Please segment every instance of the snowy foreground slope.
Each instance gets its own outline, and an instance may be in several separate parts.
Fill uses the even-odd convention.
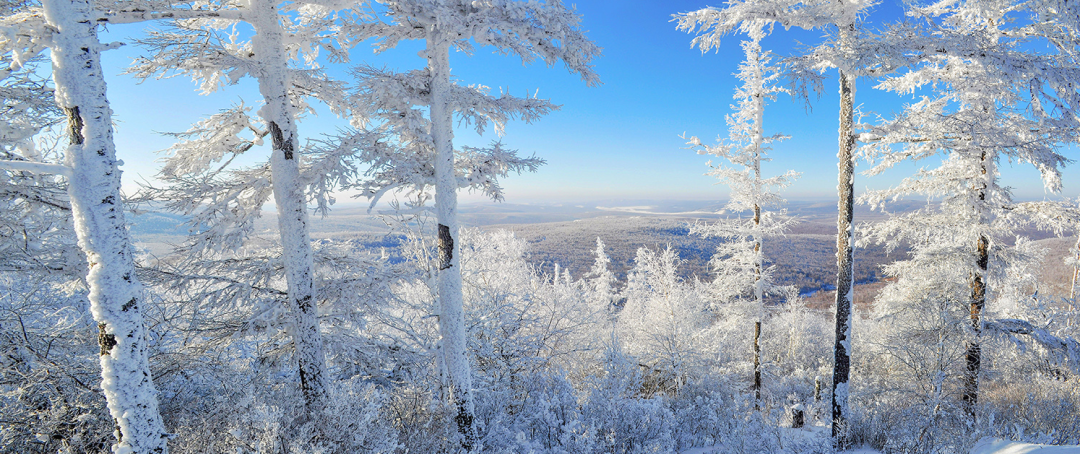
[[[978,443],[972,450],[972,454],[1080,454],[1080,446],[1057,446],[1022,443],[994,438],[985,438]]]
[[[970,454],[1080,454],[1080,445],[1059,446],[1016,442],[992,437],[986,437],[979,441],[972,449]],[[782,436],[788,444],[797,449],[798,446],[825,446],[821,443],[828,443],[828,436],[827,428],[823,425],[801,429],[781,429]],[[720,454],[728,451],[724,446],[718,445],[711,447],[701,447],[683,451],[682,454]],[[842,452],[846,454],[881,454],[882,451],[865,447],[859,447]]]

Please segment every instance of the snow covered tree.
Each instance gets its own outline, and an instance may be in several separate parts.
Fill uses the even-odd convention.
[[[147,354],[147,339],[140,306],[143,301],[142,289],[136,276],[120,193],[120,174],[113,144],[111,117],[100,61],[100,52],[110,47],[97,41],[96,28],[100,13],[89,1],[45,0],[40,7],[31,4],[2,18],[9,31],[4,37],[3,46],[16,56],[12,61],[14,69],[48,47],[52,58],[55,101],[67,118],[70,144],[65,151],[65,164],[36,164],[34,170],[64,175],[68,181],[68,194],[80,246],[89,264],[87,278],[92,314],[99,327],[100,361],[102,369],[102,386],[110,412],[117,425],[115,452],[166,453],[166,434],[158,411],[157,394],[152,383]]]
[[[940,167],[921,171],[892,189],[868,193],[864,199],[874,206],[916,193],[940,200],[940,205],[897,216],[867,231],[873,237],[893,245],[904,239],[919,243],[912,260],[952,261],[967,272],[969,293],[966,300],[969,329],[963,397],[968,414],[975,416],[987,300],[995,298],[994,266],[1000,266],[1010,253],[1001,242],[1016,233],[1018,226],[1031,221],[1056,230],[1073,221],[1072,208],[1050,202],[1015,203],[1008,189],[999,183],[997,167],[1002,159],[1033,165],[1041,174],[1045,188],[1053,193],[1061,190],[1060,169],[1068,160],[1057,151],[1060,144],[1075,142],[1080,98],[1073,81],[1080,76],[1080,68],[1073,63],[1071,46],[1062,46],[1059,39],[1079,29],[1074,17],[1039,1],[989,2],[977,0],[912,7],[913,14],[935,23],[904,44],[913,48],[910,71],[884,80],[880,88],[899,93],[914,93],[928,86],[932,93],[905,107],[902,113],[881,123],[867,134],[866,156],[879,162],[867,173],[878,174],[899,162],[943,155]],[[1055,52],[1035,54],[1024,47],[1034,43],[1048,43]],[[1040,19],[1032,22],[1010,20],[1009,14]]]
[[[367,70],[360,98],[368,98],[357,106],[372,106],[376,116],[385,119],[387,111],[402,113],[390,126],[404,147],[395,159],[384,154],[374,160],[395,161],[394,168],[369,194],[379,195],[394,187],[416,188],[434,186],[435,211],[438,223],[439,259],[438,268],[439,322],[448,394],[457,409],[456,422],[467,451],[476,447],[470,370],[466,348],[457,217],[457,190],[463,186],[479,186],[492,195],[502,196],[493,177],[512,169],[528,169],[539,163],[507,155],[498,144],[487,150],[465,149],[460,154],[453,148],[453,119],[455,112],[480,131],[491,121],[499,129],[508,120],[520,117],[529,122],[555,107],[543,100],[514,98],[506,94],[498,98],[488,95],[485,87],[463,87],[451,82],[449,51],[451,47],[470,54],[476,45],[490,45],[500,53],[518,55],[526,64],[539,58],[551,66],[561,59],[570,71],[579,73],[588,85],[600,83],[590,64],[600,51],[579,29],[580,17],[557,0],[548,2],[436,0],[383,0],[389,22],[363,25],[362,35],[380,38],[381,51],[395,46],[401,40],[416,39],[425,41],[426,69],[397,75]],[[482,157],[470,163],[470,156]],[[384,96],[392,91],[399,96]]]
[[[324,406],[327,392],[324,345],[319,327],[313,251],[308,226],[308,187],[333,180],[333,170],[342,170],[331,155],[320,161],[302,163],[297,121],[301,113],[310,109],[306,97],[315,96],[337,113],[344,113],[342,85],[325,77],[314,62],[325,49],[333,60],[346,60],[355,36],[346,30],[363,16],[354,12],[361,6],[331,1],[304,1],[281,4],[272,0],[196,3],[187,8],[174,5],[142,12],[142,16],[166,18],[181,17],[170,31],[150,31],[142,43],[152,55],[137,60],[129,71],[142,79],[183,75],[197,81],[205,94],[238,82],[243,75],[255,78],[264,101],[254,120],[243,105],[213,116],[182,135],[162,174],[173,190],[170,194],[183,214],[194,214],[193,225],[206,227],[196,245],[206,248],[236,248],[249,234],[262,205],[272,196],[277,209],[284,275],[287,283],[290,326],[298,367],[300,385],[309,417],[316,417]],[[224,172],[231,159],[262,143],[267,135],[271,140],[270,160],[262,166],[238,172]],[[242,23],[252,27],[255,34],[243,37],[234,31]],[[315,190],[320,207],[325,209],[327,191]],[[139,9],[116,12],[117,17],[139,16]],[[301,69],[290,66],[293,60],[302,60]]]
[[[614,312],[617,299],[617,279],[614,274],[609,268],[611,260],[605,251],[605,243],[598,237],[596,241],[597,246],[594,252],[595,260],[593,265],[584,277],[587,283],[587,288],[596,307],[601,313],[610,318]]]
[[[840,98],[838,168],[838,192],[836,322],[835,358],[833,376],[832,431],[839,445],[844,446],[848,441],[842,437],[841,430],[846,421],[850,357],[852,291],[854,283],[853,256],[854,151],[856,138],[854,134],[854,111],[855,77],[859,76],[862,69],[852,57],[851,47],[858,42],[855,25],[874,3],[854,1],[848,2],[825,0],[740,0],[729,3],[724,9],[711,7],[674,16],[680,30],[698,34],[692,43],[704,52],[719,48],[721,38],[733,30],[780,24],[786,28],[819,29],[833,30],[836,35],[834,40],[819,47],[836,49],[833,53],[812,52],[811,57],[827,55],[835,58],[809,58],[803,68],[818,69],[837,67],[839,74]],[[801,71],[809,77],[811,72]]]
[[[661,394],[673,396],[678,395],[692,373],[700,370],[701,360],[709,349],[702,335],[712,320],[704,299],[692,283],[684,282],[679,275],[679,268],[683,262],[670,246],[659,252],[643,247],[638,249],[633,269],[628,274],[627,286],[622,293],[626,299],[623,309],[619,312],[616,333],[628,352],[645,368],[642,392],[648,395]]]
[[[688,143],[702,154],[708,154],[727,159],[734,167],[716,166],[709,173],[731,186],[731,197],[724,210],[736,213],[753,212],[751,219],[726,219],[711,225],[698,225],[691,231],[707,236],[715,236],[723,239],[711,264],[715,277],[712,288],[723,303],[748,296],[753,300],[752,318],[754,322],[753,347],[754,381],[753,386],[757,400],[761,398],[760,334],[767,296],[782,296],[791,301],[797,291],[792,287],[774,285],[772,279],[773,267],[766,268],[763,246],[765,238],[782,234],[791,221],[780,211],[769,210],[781,206],[784,202],[772,188],[784,187],[799,175],[793,171],[770,178],[763,178],[761,164],[770,160],[767,156],[770,142],[787,138],[781,135],[765,136],[763,123],[765,103],[784,90],[774,85],[780,71],[770,63],[770,57],[762,50],[760,42],[766,35],[763,22],[756,25],[746,24],[744,28],[750,39],[741,43],[746,57],[737,76],[745,84],[736,91],[734,98],[739,101],[738,111],[726,119],[731,133],[728,140],[715,146],[703,145],[698,137],[691,137]]]

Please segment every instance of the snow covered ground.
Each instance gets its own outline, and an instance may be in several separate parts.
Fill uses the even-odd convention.
[[[985,438],[978,443],[973,449],[971,454],[1080,454],[1080,445],[1076,446],[1058,446],[1031,444],[1015,442],[994,438]]]
[[[1064,446],[1059,446],[1023,443],[988,437],[979,441],[972,450],[970,454],[1080,454],[1080,445]],[[721,447],[711,447],[695,448],[683,452],[682,454],[719,454],[726,451]],[[843,452],[846,454],[881,454],[881,451],[869,448],[861,447]],[[811,436],[825,433],[811,428],[805,434]]]

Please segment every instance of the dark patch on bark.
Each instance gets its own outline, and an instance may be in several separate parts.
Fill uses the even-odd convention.
[[[454,241],[450,233],[449,227],[445,225],[440,224],[438,225],[439,247],[440,258],[439,263],[439,269],[444,270],[450,268],[453,256]]]
[[[311,312],[312,307],[313,307],[311,303],[312,299],[312,295],[306,295],[297,299],[297,306],[302,313],[307,313]]]
[[[68,130],[70,138],[70,144],[79,145],[83,144],[85,139],[82,133],[84,123],[80,113],[79,106],[68,108],[63,108],[64,112],[68,120]]]
[[[761,370],[760,353],[761,349],[759,340],[760,338],[762,322],[757,320],[754,325],[753,347],[754,355],[753,361],[754,369],[754,378],[753,387],[755,394],[755,408],[758,409],[761,398],[761,389],[762,385]]]
[[[473,416],[468,410],[464,400],[458,399],[456,402],[458,411],[454,421],[457,423],[459,433],[463,435],[462,444],[462,448],[467,452],[472,452],[476,444],[476,440],[473,430]]]
[[[134,308],[137,308],[137,300],[136,298],[132,298],[131,300],[126,303],[121,307],[122,311],[126,312]]]
[[[100,348],[100,356],[109,355],[113,347],[117,345],[115,336],[106,332],[106,324],[102,323],[98,323],[99,331],[98,340]]]
[[[295,152],[292,141],[285,138],[283,132],[275,122],[271,121],[268,125],[272,139],[273,148],[276,150],[281,150],[286,160],[290,160],[294,159],[294,152]]]

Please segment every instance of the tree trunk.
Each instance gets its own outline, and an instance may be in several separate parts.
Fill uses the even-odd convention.
[[[752,165],[754,189],[754,197],[758,199],[762,196],[761,175],[761,149],[764,143],[763,119],[764,115],[765,93],[760,43],[760,37],[756,36],[746,48],[747,61],[752,64],[753,72],[753,87],[754,119],[751,148],[753,155]],[[760,408],[762,382],[761,377],[760,342],[761,327],[764,316],[764,292],[762,279],[763,271],[763,238],[761,224],[761,207],[756,199],[753,204],[754,242],[754,286],[755,308],[757,315],[754,331],[753,346],[755,409]]]
[[[1076,297],[1076,292],[1078,280],[1080,280],[1080,228],[1078,228],[1078,236],[1077,243],[1075,249],[1077,262],[1074,266],[1074,273],[1070,289],[1070,299],[1075,301]]]
[[[853,203],[854,153],[855,139],[853,132],[853,112],[854,80],[850,80],[844,72],[840,70],[840,115],[838,165],[839,170],[838,181],[837,265],[836,302],[836,313],[832,399],[832,435],[839,448],[847,448],[848,441],[844,432],[848,407],[850,364],[850,343],[852,322],[853,266],[852,240],[853,236]],[[841,42],[846,41],[848,33],[853,30],[853,25],[847,28],[841,27]]]
[[[981,321],[981,316],[985,307],[986,297],[986,288],[984,277],[988,267],[988,239],[984,236],[980,236],[977,245],[977,270],[971,281],[970,321],[973,332],[973,339],[969,344],[965,355],[966,359],[966,369],[963,399],[966,410],[970,417],[974,418],[978,396],[978,378],[981,366],[981,344],[980,339],[982,330]]]
[[[55,30],[51,52],[56,101],[68,118],[71,141],[66,151],[65,162],[71,169],[68,188],[78,242],[88,261],[89,271],[86,279],[93,318],[98,323],[102,387],[109,410],[117,426],[114,452],[147,453],[167,453],[166,434],[158,409],[157,393],[152,382],[147,349],[147,338],[139,304],[142,297],[142,288],[136,277],[120,192],[121,176],[113,142],[111,113],[106,96],[106,87],[100,63],[100,43],[97,38],[92,7],[87,0],[44,0],[43,4],[48,22]]]
[[[274,197],[278,213],[279,232],[283,251],[283,260],[288,290],[288,303],[292,318],[292,334],[297,361],[301,389],[308,417],[318,416],[325,407],[327,397],[324,349],[319,327],[317,302],[315,293],[313,255],[310,239],[304,186],[300,180],[297,126],[295,122],[294,107],[289,98],[289,81],[286,71],[288,59],[284,52],[283,35],[276,3],[271,0],[254,1],[255,17],[252,22],[256,34],[252,39],[254,51],[266,69],[258,77],[260,93],[266,102],[258,113],[267,123],[272,140],[271,166]]]
[[[981,367],[981,334],[982,330],[981,317],[986,301],[986,286],[985,277],[988,269],[989,255],[989,241],[985,235],[980,234],[976,246],[976,269],[970,279],[971,297],[969,305],[969,313],[972,332],[972,339],[969,343],[965,356],[966,360],[966,371],[964,379],[964,391],[962,399],[965,405],[965,409],[971,418],[975,419],[978,396],[978,378]],[[983,212],[988,184],[989,173],[987,167],[987,153],[983,152],[980,161],[981,171],[984,181],[977,184],[977,205],[975,209],[980,228],[988,222]]]
[[[477,436],[474,424],[474,406],[471,391],[471,368],[468,358],[464,316],[457,219],[457,192],[458,186],[455,173],[455,160],[452,142],[452,107],[450,103],[450,88],[449,43],[434,30],[427,38],[427,50],[428,68],[431,75],[431,132],[435,147],[434,165],[436,184],[436,204],[439,252],[438,295],[440,311],[439,316],[439,326],[442,339],[442,353],[446,372],[445,383],[451,401],[456,409],[455,422],[462,437],[462,446],[467,451],[472,451],[476,446]]]
[[[759,342],[761,331],[762,322],[759,320],[754,322],[753,350],[754,356],[753,360],[754,372],[754,380],[753,387],[755,394],[755,409],[760,409],[761,389],[761,375],[760,352],[760,346]]]
[[[762,378],[761,380],[760,338],[764,308],[763,293],[761,285],[763,261],[762,250],[762,240],[760,234],[761,208],[755,203],[754,208],[754,223],[756,228],[754,249],[755,255],[754,271],[755,275],[755,304],[758,317],[755,322],[753,342],[754,388],[755,394],[755,408],[759,408],[761,396]],[[760,181],[760,161],[756,161],[754,167],[757,180]]]

